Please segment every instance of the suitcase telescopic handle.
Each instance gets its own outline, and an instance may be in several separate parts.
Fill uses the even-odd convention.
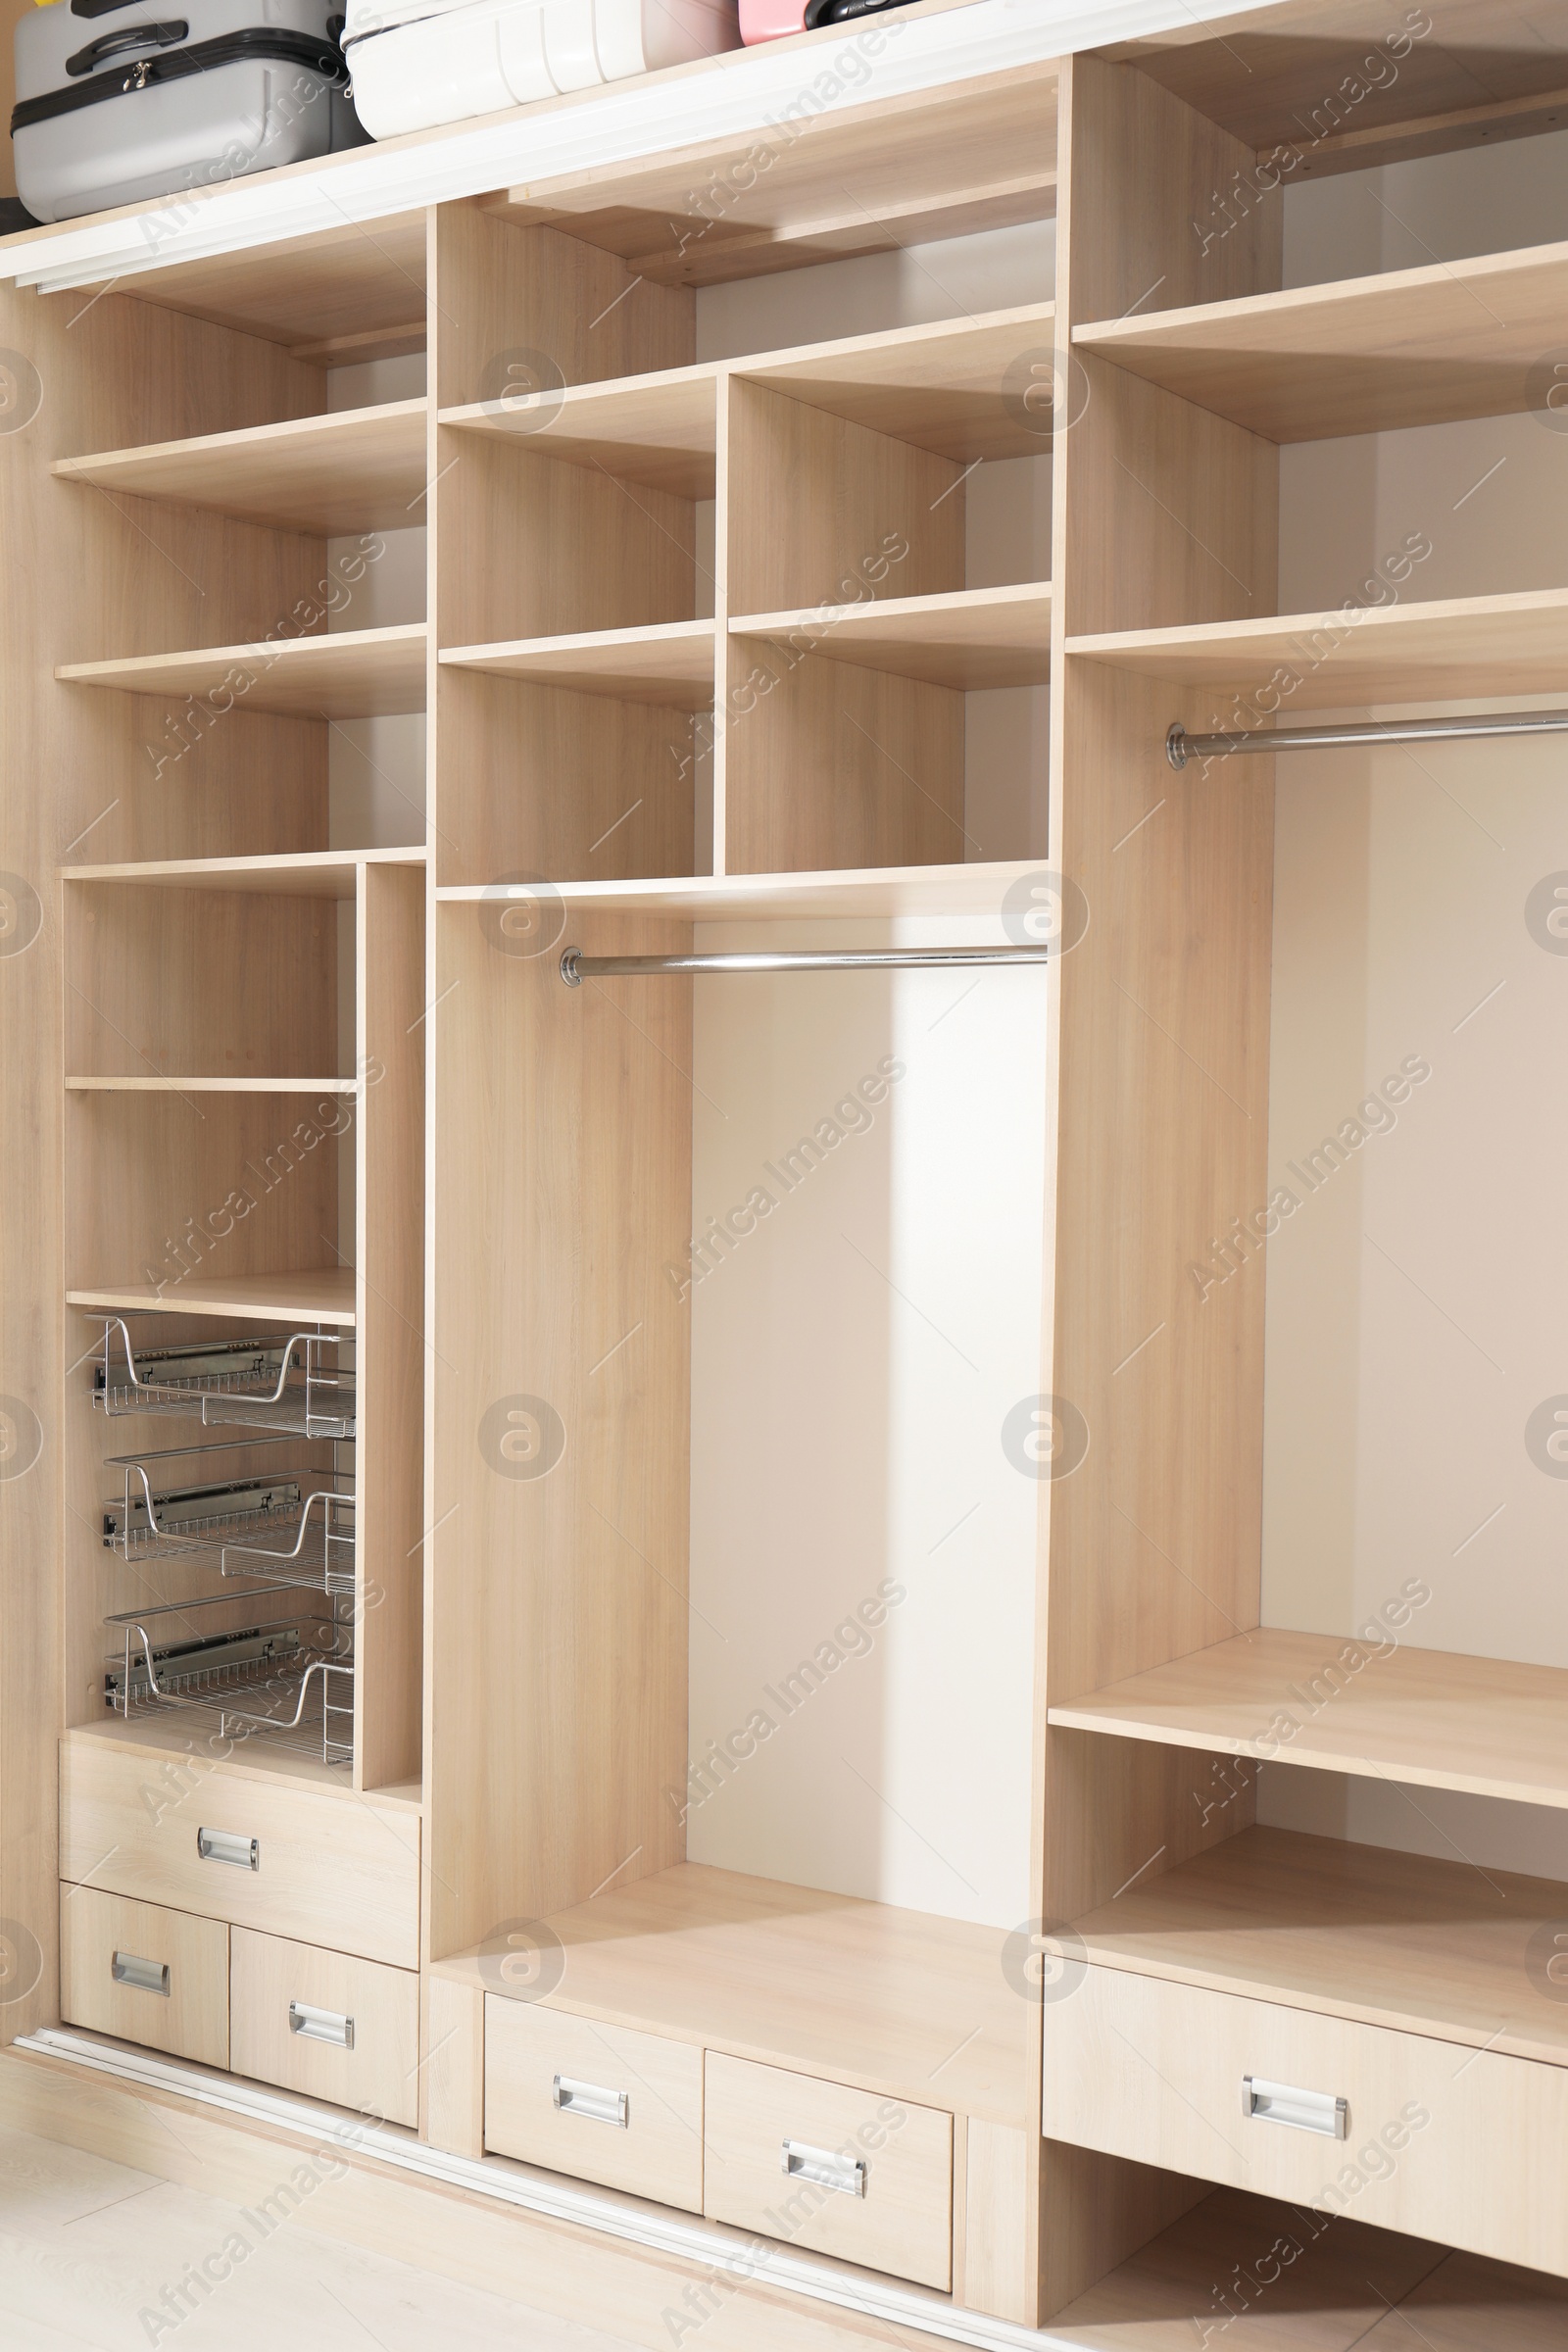
[[[109,59],[134,49],[166,48],[185,41],[190,33],[188,20],[174,20],[129,25],[102,34],[66,60],[66,73],[72,76],[84,76]]]

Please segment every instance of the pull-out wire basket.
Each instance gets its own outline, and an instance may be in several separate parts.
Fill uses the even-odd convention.
[[[112,1417],[142,1412],[198,1416],[207,1425],[249,1426],[313,1439],[353,1439],[356,1407],[353,1337],[340,1332],[304,1332],[147,1346],[134,1343],[123,1318],[105,1317],[102,1346],[93,1369],[93,1405]]]
[[[204,1609],[255,1599],[276,1605],[276,1592],[262,1589],[111,1617],[105,1621],[120,1641],[106,1662],[105,1698],[107,1707],[132,1721],[162,1712],[197,1712],[211,1719],[222,1740],[258,1738],[336,1766],[353,1763],[354,1673],[352,1626],[303,1603],[297,1608],[207,1636],[190,1628]]]
[[[103,1544],[130,1562],[216,1555],[222,1576],[271,1577],[295,1587],[311,1586],[330,1593],[353,1592],[355,1563],[355,1499],[353,1470],[320,1471],[300,1465],[300,1445],[284,1436],[263,1433],[254,1438],[108,1458],[108,1466],[122,1473],[122,1493],[103,1505]],[[232,1465],[235,1455],[251,1458],[260,1450],[272,1459],[265,1470],[253,1474]]]

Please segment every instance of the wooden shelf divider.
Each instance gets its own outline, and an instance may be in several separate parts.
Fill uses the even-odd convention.
[[[1067,638],[1066,654],[1184,687],[1206,687],[1243,705],[1233,725],[1263,725],[1265,717],[1248,715],[1248,698],[1268,691],[1282,725],[1305,710],[1558,694],[1568,685],[1568,588],[1518,593]]]
[[[1568,1670],[1396,1645],[1383,1648],[1343,1637],[1258,1629],[1050,1708],[1052,1725],[1180,1747],[1568,1808]]]
[[[717,367],[709,365],[626,377],[441,410],[441,425],[522,443],[536,452],[573,464],[601,468],[617,478],[686,498],[709,499],[714,495]]]
[[[957,319],[819,344],[785,353],[751,355],[731,363],[733,373],[750,382],[764,384],[807,405],[957,461],[1048,454],[1052,446],[1055,305],[1047,301]]]
[[[1051,593],[1049,583],[1032,584],[731,617],[730,633],[781,643],[833,660],[961,690],[1037,685],[1049,678]]]
[[[442,651],[438,659],[443,664],[632,701],[692,710],[710,709],[714,692],[714,622],[694,620],[649,626],[520,640]]]
[[[107,491],[214,510],[250,522],[320,536],[415,527],[423,523],[422,496],[426,470],[426,402],[420,398],[357,410],[323,414],[242,430],[57,461],[52,469],[57,476]]]
[[[281,640],[63,665],[54,672],[60,681],[139,694],[232,698],[232,709],[300,716],[345,719],[423,710],[425,699],[425,625],[421,622],[377,629],[319,634]]]
[[[1562,342],[1562,319],[1568,300],[1568,242],[1518,251],[1081,325],[1072,344],[1278,443],[1346,436],[1522,411],[1543,405],[1553,378],[1540,378],[1540,364]]]

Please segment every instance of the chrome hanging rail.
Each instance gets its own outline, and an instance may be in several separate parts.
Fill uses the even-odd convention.
[[[560,960],[561,977],[567,987],[578,987],[585,978],[608,976],[650,976],[688,973],[803,971],[937,966],[1041,964],[1058,954],[1055,942],[1037,946],[819,951],[742,952],[682,955],[585,956],[576,948],[565,949]]]
[[[1568,731],[1568,710],[1436,718],[1398,723],[1365,722],[1339,726],[1242,730],[1190,735],[1179,721],[1168,728],[1164,747],[1169,764],[1179,771],[1195,759],[1222,757],[1235,753],[1359,747],[1375,742],[1395,744],[1453,738],[1482,738]]]

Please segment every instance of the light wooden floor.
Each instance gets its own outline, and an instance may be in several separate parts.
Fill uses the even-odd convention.
[[[624,2352],[623,2341],[386,2258],[344,2247],[287,2222],[267,2239],[236,2207],[68,2146],[0,2127],[0,2343],[7,2352],[145,2352],[149,2343],[185,2352]],[[187,2270],[218,2254],[235,2230],[247,2233],[256,2250],[180,2318],[178,2304],[160,2306]]]

